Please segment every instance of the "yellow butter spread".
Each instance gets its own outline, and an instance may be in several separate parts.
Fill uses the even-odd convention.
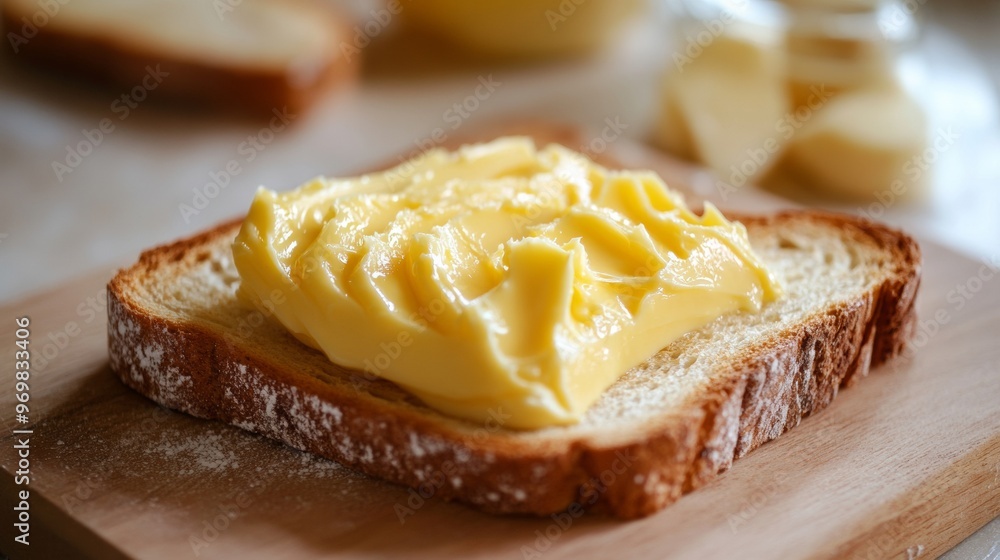
[[[274,316],[303,343],[323,351],[332,362],[391,380],[443,413],[475,421],[504,418],[504,427],[528,429],[575,422],[622,375],[683,334],[731,311],[755,311],[778,294],[778,286],[751,251],[744,226],[728,221],[710,204],[700,218],[652,172],[609,171],[570,150],[555,145],[539,150],[526,138],[503,138],[490,143],[465,147],[453,153],[436,149],[386,172],[345,179],[318,178],[288,193],[259,189],[233,248],[242,297],[274,310]]]

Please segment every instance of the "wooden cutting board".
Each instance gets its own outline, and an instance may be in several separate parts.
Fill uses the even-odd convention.
[[[123,386],[108,369],[103,292],[112,271],[99,271],[54,291],[2,306],[0,335],[3,374],[0,398],[3,516],[0,549],[15,558],[312,558],[316,557],[501,558],[933,558],[1000,513],[1000,276],[977,262],[924,242],[925,270],[918,306],[923,328],[914,357],[896,361],[840,395],[831,407],[741,460],[714,483],[650,518],[628,522],[588,516],[579,519],[496,517],[419,496],[238,429],[164,410]],[[12,430],[22,428],[14,419],[15,317],[30,316],[30,347],[34,360],[30,394],[30,547],[14,544],[12,518],[17,467]],[[660,170],[674,184],[692,179],[688,170],[621,142],[614,157]],[[774,201],[749,189],[728,203],[743,210],[774,207]]]

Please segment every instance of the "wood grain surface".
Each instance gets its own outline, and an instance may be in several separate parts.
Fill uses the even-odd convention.
[[[112,271],[100,270],[56,290],[2,306],[0,412],[5,428],[0,438],[0,492],[7,521],[0,523],[0,549],[14,558],[366,558],[396,556],[411,558],[934,558],[1000,513],[1000,272],[926,241],[924,278],[918,303],[921,325],[912,352],[841,393],[832,406],[740,461],[718,480],[648,519],[624,522],[601,517],[497,518],[375,480],[238,429],[164,410],[123,386],[108,369],[103,292]],[[13,381],[15,317],[30,316],[33,366],[31,381],[31,546],[14,548],[11,506],[15,492],[14,415]],[[620,146],[615,155],[630,165],[642,162],[680,183],[689,179],[684,168]],[[729,203],[743,210],[775,207],[771,199],[750,191]]]

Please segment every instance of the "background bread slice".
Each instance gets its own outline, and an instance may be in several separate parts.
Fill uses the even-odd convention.
[[[372,475],[418,488],[423,494],[459,500],[488,511],[546,514],[572,507],[605,511],[626,518],[648,515],[707,482],[741,456],[792,427],[804,417],[826,406],[843,386],[851,384],[902,349],[914,321],[913,305],[921,271],[918,245],[907,235],[858,218],[809,212],[743,218],[755,248],[785,285],[787,295],[758,314],[732,314],[678,340],[613,385],[578,425],[523,432],[504,430],[501,420],[478,426],[435,413],[390,383],[343,370],[295,340],[262,309],[248,308],[234,297],[238,279],[230,258],[230,244],[240,225],[236,222],[143,254],[137,264],[120,272],[109,284],[109,349],[112,368],[126,384],[159,403],[197,416],[225,421],[335,460]]]
[[[347,36],[347,25],[326,7],[304,0],[243,0],[236,2],[193,0],[150,1],[116,0],[77,0],[67,1],[7,0],[2,5],[3,27],[12,59],[34,69],[45,69],[57,76],[69,76],[112,88],[116,94],[129,94],[135,87],[152,86],[149,97],[266,116],[285,107],[294,112],[304,107],[325,86],[354,74],[355,67],[341,56],[340,42]],[[155,82],[145,78],[152,68],[162,78]]]

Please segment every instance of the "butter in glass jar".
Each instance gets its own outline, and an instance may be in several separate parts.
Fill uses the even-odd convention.
[[[920,199],[927,193],[928,172],[912,173],[911,166],[927,148],[928,128],[926,111],[903,83],[903,57],[913,49],[918,28],[911,12],[894,0],[668,0],[675,44],[663,85],[661,106],[654,139],[659,146],[683,158],[702,163],[715,172],[722,195],[752,183],[795,198],[864,201],[892,191],[894,200]]]

